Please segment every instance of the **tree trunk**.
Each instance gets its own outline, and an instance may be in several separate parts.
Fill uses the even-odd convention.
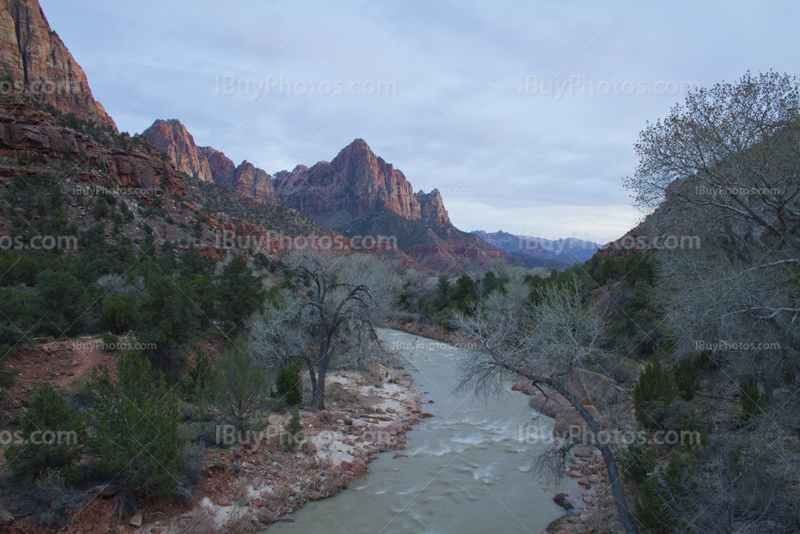
[[[627,534],[638,534],[638,529],[634,520],[629,511],[622,486],[618,467],[612,452],[607,443],[597,446],[603,455],[607,468],[613,494],[615,498],[616,506],[623,526]],[[543,383],[550,387],[570,402],[586,422],[593,434],[597,436],[602,430],[600,425],[577,399],[563,387],[550,379],[525,373],[518,373],[533,381]]]

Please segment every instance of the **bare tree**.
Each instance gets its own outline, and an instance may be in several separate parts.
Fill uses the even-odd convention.
[[[677,349],[675,355],[679,360],[705,353],[734,373],[749,371],[760,374],[771,404],[775,377],[783,365],[797,366],[796,353],[800,346],[797,329],[800,301],[796,283],[800,260],[800,90],[796,78],[771,72],[755,76],[748,74],[734,84],[724,83],[689,93],[683,106],[675,106],[667,119],[648,126],[640,135],[636,148],[641,160],[634,177],[626,179],[626,186],[635,192],[638,204],[647,210],[659,206],[649,223],[682,234],[691,233],[703,238],[703,251],[661,254],[661,298]]]
[[[717,232],[732,240],[740,257],[746,257],[748,247],[754,240],[770,238],[780,245],[800,250],[800,169],[797,163],[800,152],[800,89],[795,78],[770,72],[756,77],[747,74],[735,84],[721,83],[709,89],[701,88],[689,94],[684,105],[673,107],[669,117],[645,128],[635,148],[641,160],[635,174],[625,180],[625,185],[636,193],[636,202],[647,211],[655,208],[670,194],[685,203],[701,207],[707,223],[714,226]]]
[[[296,280],[308,280],[308,286],[299,288],[296,294],[282,296],[267,305],[262,313],[256,314],[250,322],[250,338],[253,355],[268,368],[274,370],[295,359],[303,359],[308,369],[313,391],[313,405],[320,410],[325,408],[325,380],[332,361],[338,356],[355,366],[364,368],[371,358],[374,345],[379,342],[376,329],[393,287],[392,274],[381,266],[379,260],[359,255],[344,257],[315,252],[311,252],[290,258],[289,266],[297,275]]]
[[[602,311],[594,306],[585,307],[585,291],[576,283],[561,286],[551,285],[544,289],[540,303],[533,310],[527,306],[528,288],[523,283],[511,282],[504,293],[495,291],[477,307],[473,316],[459,314],[455,321],[476,348],[468,352],[462,364],[463,377],[459,389],[473,391],[478,395],[493,393],[501,389],[505,378],[525,377],[545,392],[557,392],[573,405],[595,436],[601,432],[601,422],[596,420],[567,385],[570,372],[581,367],[591,355],[599,351],[606,334]],[[599,446],[607,467],[620,518],[626,531],[632,533],[638,532],[627,506],[616,461],[608,444],[604,443]]]

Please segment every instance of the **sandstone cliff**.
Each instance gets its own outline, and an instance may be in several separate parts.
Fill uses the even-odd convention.
[[[109,117],[100,103],[95,101],[83,69],[79,66],[57,34],[52,30],[37,0],[6,0],[0,7],[0,79],[5,80],[0,87],[4,95],[16,90],[25,90],[64,113],[74,113],[79,119],[109,126],[116,130],[115,122]]]
[[[0,175],[11,177],[30,170],[13,166],[14,158],[35,156],[43,158],[44,163],[51,166],[54,171],[75,174],[78,181],[110,185],[108,178],[124,187],[147,189],[162,188],[168,192],[184,195],[184,181],[168,162],[162,160],[159,154],[147,146],[130,146],[124,149],[112,143],[100,144],[93,137],[59,125],[51,115],[37,109],[31,101],[18,95],[0,96],[0,156],[3,160],[0,166]],[[85,170],[87,163],[91,165],[91,170]]]
[[[274,205],[278,203],[271,176],[265,171],[245,161],[237,167],[225,154],[210,147],[198,147],[192,136],[179,120],[158,120],[142,134],[159,150],[165,153],[177,169],[205,182],[212,182],[240,193],[265,205]]]
[[[386,209],[392,211],[409,220],[419,220],[439,226],[450,226],[450,221],[438,191],[427,194],[420,192],[414,195],[412,187],[402,172],[375,155],[364,140],[358,139],[346,147],[330,162],[320,162],[309,169],[299,167],[290,173],[283,172],[276,174],[276,191],[286,204],[308,215],[315,216],[333,212],[345,212],[354,216],[367,212]]]
[[[208,182],[212,181],[212,171],[206,158],[198,149],[192,136],[181,122],[177,120],[156,120],[152,126],[143,132],[144,136],[158,149],[166,153],[177,170],[185,173],[199,180]]]

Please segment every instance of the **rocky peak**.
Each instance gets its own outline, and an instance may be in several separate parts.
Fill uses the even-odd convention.
[[[158,150],[166,153],[173,164],[177,169],[203,181],[210,182],[234,190],[263,204],[268,205],[277,203],[271,175],[246,161],[237,167],[224,153],[211,147],[197,147],[193,137],[179,120],[156,120],[152,126],[142,133]]]
[[[211,168],[207,159],[196,145],[193,137],[179,120],[172,119],[167,121],[157,119],[152,126],[143,132],[144,136],[159,150],[167,154],[176,169],[202,181],[209,182],[213,181]]]
[[[289,205],[308,215],[320,215],[333,212],[346,212],[352,215],[358,215],[365,212],[388,209],[409,220],[422,220],[428,223],[443,226],[449,225],[450,221],[438,191],[426,195],[421,193],[416,195],[403,173],[381,158],[375,155],[363,139],[356,139],[346,147],[330,162],[321,161],[309,169],[298,167],[290,173],[283,171],[276,175],[275,189],[278,195]]]
[[[0,7],[0,77],[11,81],[14,87],[34,95],[41,101],[52,105],[62,112],[75,114],[79,119],[109,126],[116,130],[115,122],[109,117],[100,103],[94,100],[85,74],[57,34],[52,30],[37,0],[6,0]]]

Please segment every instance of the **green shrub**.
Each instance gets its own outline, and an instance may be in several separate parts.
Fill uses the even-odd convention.
[[[122,486],[134,492],[141,492],[148,496],[170,494],[174,492],[183,475],[182,455],[183,443],[177,432],[179,416],[177,401],[167,385],[163,374],[154,372],[149,361],[141,356],[140,351],[129,351],[122,354],[118,363],[118,378],[116,385],[111,379],[107,369],[93,373],[87,386],[90,393],[91,418],[95,433],[89,448],[102,462],[107,471],[117,474],[116,481]]]
[[[244,343],[239,343],[235,341],[224,350],[217,360],[213,370],[211,382],[208,391],[208,398],[218,417],[223,423],[234,427],[238,432],[245,434],[258,425],[265,424],[266,419],[261,416],[267,405],[268,377],[265,371],[253,358]]]
[[[678,396],[678,390],[673,375],[666,368],[661,365],[658,355],[655,355],[653,361],[646,366],[634,388],[632,397],[635,405],[635,415],[637,420],[643,427],[651,429],[663,429],[662,425],[661,416],[669,414],[670,406]]]
[[[741,410],[740,417],[744,420],[748,420],[755,416],[763,414],[767,405],[766,393],[760,390],[754,377],[750,376],[745,376],[740,379],[740,388],[742,393]]]
[[[275,396],[279,398],[285,399],[287,403],[291,406],[299,405],[302,401],[302,379],[299,371],[295,366],[289,365],[284,365],[278,372],[275,381]]]
[[[110,353],[116,351],[119,345],[119,338],[115,334],[109,333],[104,333],[102,336],[102,343],[101,348],[102,352],[106,353]]]
[[[6,451],[5,456],[13,473],[23,479],[34,480],[47,469],[64,473],[81,457],[83,444],[85,435],[82,422],[78,415],[70,413],[67,401],[52,384],[46,382],[33,396],[22,419],[21,431],[27,443],[12,446]]]
[[[683,399],[689,401],[694,397],[698,386],[698,376],[704,361],[699,359],[695,360],[689,359],[684,359],[675,368],[675,382],[677,387],[680,392]]]
[[[695,480],[687,457],[680,451],[676,451],[671,455],[668,465],[664,467],[659,467],[653,475],[646,479],[640,488],[639,495],[635,503],[635,512],[642,525],[652,534],[668,534],[686,531],[689,525],[682,525],[676,524],[676,519],[673,513],[678,497],[683,501],[692,501],[692,495],[698,491],[699,487]]]
[[[626,481],[633,482],[640,484],[645,481],[649,473],[653,472],[657,466],[655,455],[649,444],[643,443],[637,441],[622,449],[619,453],[618,460],[622,476]]]
[[[103,309],[99,318],[100,327],[115,334],[122,334],[130,329],[135,324],[134,304],[132,296],[119,293],[111,293],[103,299]]]
[[[191,403],[197,403],[201,398],[204,390],[208,388],[212,375],[212,368],[209,362],[209,358],[198,344],[194,360],[184,378],[181,382],[184,401]]]

